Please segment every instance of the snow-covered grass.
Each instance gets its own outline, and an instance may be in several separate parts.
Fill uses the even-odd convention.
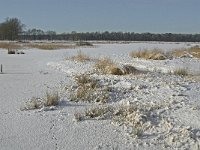
[[[120,43],[104,44],[94,44],[94,47],[80,47],[81,52],[95,58],[84,62],[80,62],[68,59],[66,61],[65,56],[75,56],[77,53],[77,49],[60,50],[56,51],[25,50],[26,55],[7,55],[6,51],[0,51],[0,60],[4,67],[4,74],[0,74],[0,91],[1,97],[0,114],[2,122],[0,125],[0,145],[2,149],[83,149],[112,149],[116,147],[123,150],[128,149],[150,150],[163,149],[198,149],[200,145],[200,106],[199,102],[200,82],[198,78],[200,71],[200,60],[192,57],[174,58],[162,60],[132,58],[128,55],[134,50],[159,48],[157,49],[163,49],[167,52],[173,49],[184,48],[189,48],[199,43],[176,43],[138,42],[140,43],[118,44]],[[109,58],[113,64],[123,72],[123,75],[114,75],[110,73],[100,73],[95,70],[97,60],[105,57]],[[46,91],[58,91],[59,99],[59,105],[51,107],[44,105],[46,97]],[[174,70],[184,67],[191,76],[180,76],[174,75]],[[25,106],[30,111],[19,111],[20,106],[23,102],[27,102]],[[71,94],[75,97],[75,101],[71,101]],[[102,103],[100,99],[106,99],[106,103]],[[53,98],[57,99],[57,93]],[[170,70],[173,74],[168,74]]]
[[[70,60],[81,62],[89,61],[92,59],[87,55],[85,54],[80,50],[76,52],[78,53],[70,58],[66,58],[68,59],[72,59]]]

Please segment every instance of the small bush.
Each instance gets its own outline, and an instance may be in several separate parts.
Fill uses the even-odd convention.
[[[58,94],[58,92],[48,93],[47,91],[46,96],[46,100],[45,105],[48,106],[54,106],[58,105],[60,98]]]
[[[25,110],[39,109],[42,108],[44,101],[43,103],[43,99],[39,98],[32,97],[32,98],[24,104],[26,105],[20,108],[22,111]]]
[[[125,74],[134,74],[138,72],[138,71],[134,66],[128,65],[123,65],[122,70],[124,75]]]
[[[110,58],[104,57],[106,58],[99,59],[94,66],[95,70],[99,73],[106,74],[110,74],[111,73],[111,69],[115,67],[116,67],[116,66]]]
[[[141,58],[145,59],[160,60],[165,60],[167,57],[162,50],[158,49],[154,49],[152,50],[147,50],[133,51],[130,53],[130,56],[133,58]]]
[[[110,70],[110,74],[115,75],[123,75],[123,73],[121,69],[117,67],[111,67]]]
[[[89,56],[81,52],[83,51],[79,50],[77,53],[77,55],[71,57],[72,60],[80,62],[90,61],[91,60]]]
[[[63,49],[67,49],[74,48],[74,46],[72,45],[59,44],[53,43],[31,43],[24,45],[29,48],[33,48],[45,50],[50,50]]]
[[[187,69],[183,68],[179,68],[179,69],[174,70],[174,74],[176,75],[183,76],[187,76],[188,74],[188,73]]]
[[[106,119],[108,117],[112,116],[113,111],[113,107],[109,106],[99,106],[101,107],[96,107],[88,109],[86,109],[85,114],[86,117],[91,118],[96,118],[98,117],[102,119]]]
[[[80,41],[75,44],[78,46],[93,46],[93,44],[89,42]]]
[[[95,102],[106,103],[108,100],[109,96],[108,91],[107,91],[103,88],[101,88],[100,84],[97,80],[93,78],[88,75],[83,75],[85,74],[77,76],[76,75],[75,80],[77,85],[73,86],[72,85],[69,89],[68,87],[69,97],[69,99],[72,101],[80,101],[91,102]]]

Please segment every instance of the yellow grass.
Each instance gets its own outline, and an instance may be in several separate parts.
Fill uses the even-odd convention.
[[[166,57],[164,53],[161,49],[156,49],[156,48],[152,50],[143,49],[145,50],[133,51],[131,52],[130,55],[132,58],[138,58],[149,59],[158,60],[162,60],[166,59]]]
[[[56,44],[52,43],[32,43],[24,45],[29,48],[33,48],[45,50],[51,50],[62,49],[66,49],[75,48],[75,46],[71,45],[60,44],[54,43]]]
[[[16,49],[22,49],[22,46],[21,45],[14,42],[0,42],[0,48],[3,49],[11,50]]]
[[[80,49],[77,53],[77,55],[71,57],[72,60],[80,62],[90,61],[91,59],[88,55],[84,54]]]
[[[193,46],[195,47],[191,47],[187,49],[185,48],[180,49],[176,49],[171,52],[171,55],[174,57],[180,57],[185,55],[186,54],[191,54],[193,57],[200,58],[200,47],[198,46]]]

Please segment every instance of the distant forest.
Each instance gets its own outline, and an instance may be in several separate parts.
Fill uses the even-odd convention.
[[[81,33],[74,31],[70,33],[66,33],[58,34],[54,31],[46,31],[46,32],[40,29],[30,29],[26,31],[24,30],[25,26],[26,25],[22,24],[20,20],[16,18],[6,18],[6,20],[2,23],[0,23],[0,40],[22,40],[20,41],[27,40],[59,40],[86,41],[98,40],[113,41],[156,41],[177,42],[200,42],[200,34],[183,34],[165,33],[161,34],[147,33],[124,32],[107,32],[109,31],[101,32],[89,32]]]

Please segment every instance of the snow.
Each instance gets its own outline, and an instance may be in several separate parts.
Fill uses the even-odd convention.
[[[143,150],[148,149],[197,149],[200,144],[200,105],[199,101],[200,95],[200,86],[198,77],[200,73],[200,60],[193,58],[175,58],[171,60],[151,60],[133,59],[129,57],[129,53],[134,50],[143,49],[161,48],[167,51],[177,48],[186,48],[200,43],[181,43],[149,42],[133,42],[135,43],[123,44],[114,43],[110,44],[95,44],[95,47],[89,48],[88,47],[73,49],[48,51],[35,49],[29,50],[25,50],[25,55],[8,55],[5,50],[0,50],[0,64],[3,64],[3,70],[4,74],[0,74],[0,99],[1,103],[0,108],[0,116],[1,120],[0,127],[0,146],[2,150],[13,149],[19,150],[34,149],[48,149],[52,150],[57,149],[101,149],[105,150],[110,149],[139,149]],[[136,138],[129,136],[130,128],[126,126],[113,125],[112,120],[87,120],[79,122],[74,121],[74,113],[79,112],[84,112],[85,109],[96,104],[80,102],[77,103],[69,101],[66,86],[74,83],[73,77],[78,74],[90,73],[92,77],[96,78],[101,81],[101,84],[112,87],[112,91],[110,94],[109,104],[112,105],[143,103],[141,104],[157,104],[163,106],[162,109],[155,110],[154,113],[162,115],[162,120],[158,120],[157,126],[151,125],[154,127],[146,131],[144,138]],[[66,58],[76,54],[78,49],[94,58],[105,57],[110,57],[113,61],[119,65],[128,64],[132,65],[141,70],[149,71],[148,72],[136,75],[114,76],[116,75],[100,75],[93,73],[93,66],[96,61],[91,61],[82,63],[70,60]],[[44,108],[33,110],[21,111],[20,108],[26,101],[32,97],[44,98],[46,91],[58,91],[61,97],[61,101],[58,106],[51,108]],[[185,68],[189,70],[189,73],[195,75],[194,77],[184,77],[168,74],[168,72],[178,68]]]

